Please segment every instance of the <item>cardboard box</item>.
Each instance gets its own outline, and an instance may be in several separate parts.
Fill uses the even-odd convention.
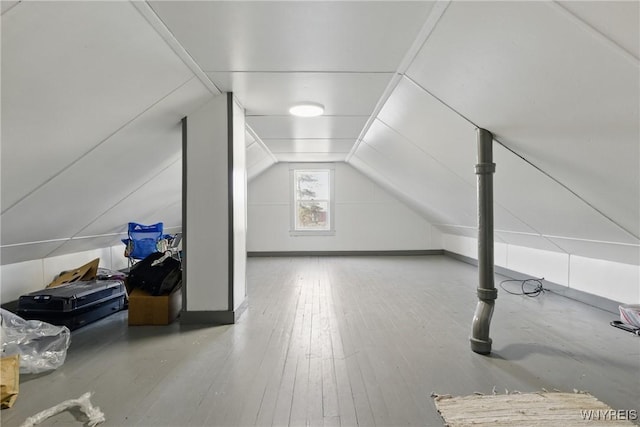
[[[182,291],[181,286],[177,286],[169,295],[154,296],[140,289],[135,289],[129,294],[128,325],[166,325],[171,323],[176,319],[182,308]]]

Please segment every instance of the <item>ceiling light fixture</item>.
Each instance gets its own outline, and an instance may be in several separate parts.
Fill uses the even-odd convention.
[[[291,107],[289,110],[290,114],[301,117],[314,117],[322,115],[324,111],[324,106],[320,104],[316,103],[308,102],[304,102]]]

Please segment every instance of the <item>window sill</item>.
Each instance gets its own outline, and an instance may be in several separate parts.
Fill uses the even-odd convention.
[[[334,236],[335,234],[335,230],[290,230],[289,235],[293,237],[306,236]]]

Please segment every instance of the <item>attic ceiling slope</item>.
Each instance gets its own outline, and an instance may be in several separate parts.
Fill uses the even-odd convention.
[[[614,223],[637,239],[640,234],[640,169],[638,161],[640,154],[640,83],[638,61],[602,34],[551,2],[452,2],[406,75],[426,91],[475,124],[491,131],[499,141],[574,193],[605,219]],[[634,12],[635,19],[624,19],[616,30],[618,39],[638,39],[638,2],[607,2],[607,7],[620,13],[609,12],[606,16],[617,16],[626,12]],[[583,4],[577,8],[587,10],[601,6]]]
[[[129,2],[22,2],[6,12],[2,17],[2,210],[5,212],[36,189],[92,150],[148,108],[191,78],[192,74]]]
[[[207,101],[211,93],[132,4],[127,2],[21,2],[2,15],[2,87],[2,264],[12,263],[117,244],[129,221],[161,220],[176,231],[181,227],[180,185],[181,118]],[[48,73],[42,73],[42,63],[47,63]]]
[[[395,73],[399,64],[414,41],[435,2],[375,1],[344,2],[340,1],[286,1],[197,2],[154,1],[149,3],[160,19],[219,89],[233,93],[247,110],[247,124],[253,128],[278,161],[344,161],[348,153],[344,149],[347,140],[353,146],[363,127]],[[312,119],[289,117],[288,110],[292,104],[311,100],[326,107],[324,116]],[[304,148],[315,140],[328,141],[321,151]]]

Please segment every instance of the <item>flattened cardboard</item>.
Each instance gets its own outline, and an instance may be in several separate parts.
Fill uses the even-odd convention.
[[[99,258],[96,258],[88,263],[71,271],[67,271],[61,274],[49,284],[46,288],[54,287],[78,281],[90,281],[95,279],[98,271]]]
[[[15,355],[8,357],[0,358],[0,407],[3,409],[12,407],[18,397],[19,389],[19,355]]]

